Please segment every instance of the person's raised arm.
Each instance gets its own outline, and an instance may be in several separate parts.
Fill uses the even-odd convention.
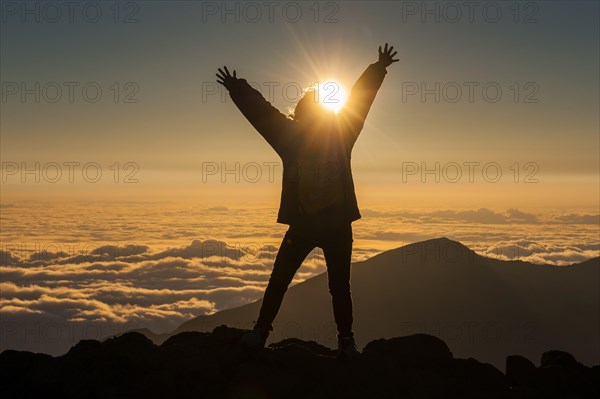
[[[384,49],[380,46],[378,50],[379,56],[378,61],[370,65],[366,69],[353,86],[348,100],[342,111],[343,123],[346,125],[347,133],[353,145],[361,131],[368,113],[387,72],[386,68],[398,60],[393,57],[398,53],[393,51],[393,46],[388,47],[386,42]]]
[[[285,137],[288,136],[287,131],[292,126],[292,121],[289,119],[267,101],[258,90],[254,89],[245,79],[238,78],[235,69],[231,75],[228,68],[224,66],[224,70],[218,67],[217,82],[221,84],[228,90],[233,101],[238,108],[251,124],[280,155],[285,145]]]

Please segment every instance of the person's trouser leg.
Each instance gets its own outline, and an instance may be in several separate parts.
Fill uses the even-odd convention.
[[[266,329],[272,330],[272,324],[279,310],[287,289],[299,267],[307,256],[315,246],[312,240],[297,235],[288,230],[284,237],[275,260],[272,272],[263,299],[256,325]]]
[[[328,277],[329,289],[332,299],[334,317],[337,327],[338,333],[338,337],[346,336],[353,336],[352,328],[353,318],[353,309],[350,285],[351,259],[353,238],[352,235],[352,226],[349,224],[342,228],[323,238],[319,244],[323,250],[328,272]]]

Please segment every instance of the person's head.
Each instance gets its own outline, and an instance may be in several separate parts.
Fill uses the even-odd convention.
[[[305,92],[296,105],[290,116],[293,120],[304,123],[307,122],[314,122],[329,116],[331,114],[319,101],[319,94],[316,88],[308,88]]]

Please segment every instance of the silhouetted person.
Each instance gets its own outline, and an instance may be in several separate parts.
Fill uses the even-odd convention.
[[[287,289],[295,274],[308,254],[317,246],[323,249],[328,272],[329,289],[332,296],[334,316],[338,332],[338,359],[349,359],[358,354],[352,329],[353,317],[350,283],[351,256],[353,239],[351,223],[360,218],[351,171],[351,152],[386,73],[386,67],[399,60],[393,58],[397,53],[386,43],[384,49],[379,46],[379,60],[368,67],[356,82],[344,107],[336,114],[328,110],[318,102],[319,96],[315,91],[307,91],[297,104],[292,116],[287,117],[277,110],[243,79],[238,79],[235,69],[232,76],[226,66],[218,72],[218,82],[227,88],[233,101],[242,113],[278,154],[283,162],[283,184],[277,222],[289,225],[278,252],[254,330],[243,337],[242,341],[246,346],[256,348],[264,346]]]

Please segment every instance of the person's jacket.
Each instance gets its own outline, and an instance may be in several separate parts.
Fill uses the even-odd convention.
[[[277,222],[290,225],[302,224],[307,218],[300,201],[299,185],[300,161],[309,153],[318,156],[327,157],[327,162],[320,175],[329,174],[339,180],[343,193],[343,200],[336,212],[322,212],[320,218],[326,220],[329,216],[328,224],[346,221],[351,222],[361,218],[356,198],[351,170],[351,151],[363,127],[368,113],[387,72],[385,66],[377,62],[368,66],[356,82],[344,107],[334,116],[314,129],[287,117],[265,100],[259,91],[253,88],[243,79],[238,79],[233,86],[229,88],[231,98],[242,113],[278,154],[283,162],[283,174],[281,199]]]

